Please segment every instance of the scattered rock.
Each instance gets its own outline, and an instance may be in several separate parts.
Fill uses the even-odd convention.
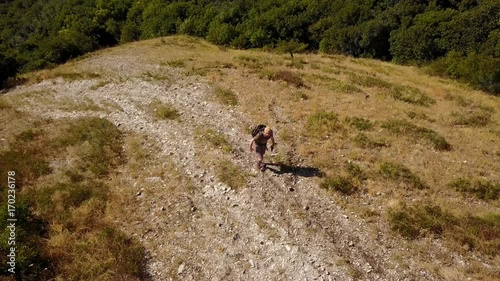
[[[185,264],[183,262],[179,267],[177,273],[178,275],[182,274],[185,268]]]
[[[136,194],[136,196],[141,196],[144,190],[144,188],[141,188]]]

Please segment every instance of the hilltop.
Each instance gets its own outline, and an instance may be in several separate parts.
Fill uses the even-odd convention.
[[[500,99],[453,81],[427,75],[423,69],[337,55],[306,54],[290,56],[253,50],[236,50],[220,47],[192,37],[172,36],[127,44],[95,52],[55,68],[24,75],[24,84],[7,90],[0,98],[3,140],[0,144],[1,173],[18,168],[22,202],[45,229],[31,239],[23,273],[30,276],[88,280],[144,279],[161,280],[462,280],[464,276],[476,280],[496,280],[500,275],[500,126]],[[266,153],[266,160],[276,164],[264,173],[254,171],[254,155],[248,152],[251,127],[262,122],[275,129],[276,151]],[[39,222],[31,219],[25,229]]]

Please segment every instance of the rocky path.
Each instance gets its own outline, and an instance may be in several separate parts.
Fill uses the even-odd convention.
[[[135,224],[123,226],[130,235],[137,235],[146,248],[149,257],[148,270],[153,280],[381,280],[420,280],[435,279],[424,270],[419,271],[411,261],[395,261],[395,256],[404,252],[392,238],[384,237],[362,219],[350,215],[332,201],[327,192],[318,188],[316,178],[290,173],[275,173],[269,171],[249,177],[246,187],[235,191],[217,179],[214,169],[200,162],[193,128],[205,126],[224,132],[233,147],[232,161],[246,171],[253,169],[253,156],[248,153],[249,136],[243,130],[248,116],[210,100],[210,86],[196,78],[176,76],[175,83],[152,81],[134,78],[121,82],[112,82],[94,90],[89,90],[98,80],[65,82],[61,79],[18,88],[8,93],[14,95],[32,91],[50,90],[55,99],[71,99],[78,102],[87,97],[107,111],[66,111],[44,106],[26,106],[22,109],[43,117],[58,118],[86,116],[97,116],[108,119],[122,130],[146,135],[160,149],[156,159],[169,158],[182,173],[188,176],[195,187],[193,191],[173,195],[161,189],[167,179],[153,178],[155,190],[144,189],[136,199],[138,216]],[[173,104],[181,113],[180,121],[155,121],[145,108],[155,98],[163,102]],[[135,194],[142,184],[125,180],[131,195]]]

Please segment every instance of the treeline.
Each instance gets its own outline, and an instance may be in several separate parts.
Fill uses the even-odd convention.
[[[17,73],[57,64],[98,48],[138,40],[176,34],[185,34],[205,38],[211,42],[236,48],[274,48],[288,44],[306,46],[308,50],[387,60],[405,64],[430,64],[435,73],[466,81],[479,88],[500,95],[500,1],[496,0],[282,0],[245,0],[225,1],[193,0],[189,1],[141,0],[2,0],[0,6],[0,79],[4,79]]]

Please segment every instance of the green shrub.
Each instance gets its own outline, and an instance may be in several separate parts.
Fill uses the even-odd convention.
[[[297,88],[308,88],[304,81],[303,80],[299,75],[294,73],[290,71],[283,70],[279,70],[279,71],[273,74],[271,78],[271,80],[279,80],[284,81],[289,85],[291,85]]]
[[[346,167],[346,170],[349,175],[354,178],[356,178],[360,180],[366,180],[367,178],[367,177],[365,173],[361,168],[360,166],[354,163],[348,163]]]
[[[363,91],[355,85],[354,85],[350,83],[333,78],[328,79],[331,80],[331,86],[330,88],[334,91],[338,91],[346,93],[362,93]]]
[[[78,165],[79,169],[92,172],[96,175],[106,175],[112,167],[118,164],[117,160],[121,152],[121,133],[114,124],[105,119],[90,117],[85,117],[72,122],[62,135],[54,140],[55,145],[61,147],[73,146],[78,145],[76,152],[78,159]]]
[[[255,57],[243,55],[236,57],[236,60],[240,62],[240,65],[253,69],[262,69],[266,66],[270,64],[268,61],[262,58]]]
[[[450,214],[444,211],[442,211],[440,207],[427,204],[416,204],[410,207],[402,205],[397,208],[389,210],[389,221],[391,229],[396,232],[407,238],[413,239],[424,236],[428,233],[441,236],[445,230],[453,227],[456,223],[456,218]]]
[[[330,112],[319,111],[314,113],[309,117],[307,121],[305,135],[315,137],[326,137],[338,131],[341,127],[339,123],[337,114]]]
[[[216,97],[222,104],[234,106],[238,104],[238,99],[236,95],[231,89],[226,89],[221,87],[217,87],[214,89],[214,93]]]
[[[483,54],[479,54],[471,52],[464,56],[461,52],[451,51],[445,56],[437,60],[432,64],[430,69],[432,74],[446,76],[466,82],[476,88],[498,95],[500,94],[500,68],[497,66],[500,65],[500,58],[496,58]]]
[[[422,127],[417,126],[405,120],[392,119],[385,122],[381,125],[383,128],[387,129],[392,133],[399,135],[403,135],[412,138],[424,139],[433,146],[436,150],[447,151],[451,150],[451,145],[447,142],[445,138],[434,131],[430,129]]]
[[[16,140],[19,141],[27,142],[28,141],[32,141],[41,133],[39,132],[35,132],[31,129],[29,129],[27,130],[22,132],[18,135],[16,136]]]
[[[472,181],[461,178],[458,178],[448,184],[448,187],[453,188],[456,190],[465,194],[469,193],[475,196],[480,199],[487,200],[495,200],[499,198],[500,194],[500,184],[498,183],[487,181],[482,181],[478,180]]]
[[[359,146],[360,148],[371,149],[385,147],[387,146],[387,144],[383,142],[370,139],[367,135],[363,133],[359,133],[354,139],[355,144]]]
[[[180,117],[180,113],[178,111],[174,106],[170,104],[164,103],[156,99],[153,99],[150,105],[150,110],[152,111],[153,117],[157,120],[176,120]]]
[[[418,189],[423,189],[428,188],[426,184],[416,175],[403,165],[401,164],[385,162],[380,165],[380,170],[383,176],[391,180],[402,183],[411,188]]]
[[[390,94],[394,99],[409,103],[427,107],[436,103],[437,102],[419,89],[408,86],[395,86],[390,89]]]
[[[468,111],[462,112],[452,112],[451,115],[453,118],[452,124],[456,125],[460,125],[474,127],[483,127],[487,125],[491,122],[492,113],[491,112],[478,109],[473,109]]]
[[[358,188],[352,183],[350,179],[340,176],[337,176],[333,177],[326,177],[320,184],[320,188],[326,189],[327,190],[331,190],[342,193],[342,194],[347,195],[351,195],[357,192]]]
[[[371,130],[373,127],[373,123],[371,123],[371,121],[367,119],[356,117],[348,118],[350,117],[348,117],[344,120],[350,125],[358,130],[363,131]]]
[[[220,181],[226,184],[234,189],[240,189],[244,187],[246,183],[247,176],[241,168],[230,161],[225,160],[220,162],[219,162],[216,168],[216,174]]]
[[[352,82],[358,85],[366,87],[375,87],[389,89],[394,86],[390,83],[382,79],[370,76],[364,76],[355,74],[351,74],[349,78],[351,82]]]
[[[197,138],[203,141],[207,141],[209,143],[214,147],[219,148],[226,152],[230,152],[233,150],[232,146],[222,133],[219,133],[209,128],[205,129],[200,129],[196,130],[196,132]]]
[[[460,250],[477,251],[484,254],[495,256],[500,250],[500,214],[488,214],[484,216],[479,216],[467,215],[463,217],[457,217],[435,205],[422,203],[415,203],[415,205],[409,206],[403,204],[395,208],[391,209],[388,213],[389,223],[392,230],[409,239],[415,239],[430,234],[445,238],[448,243],[456,245],[456,248]]]
[[[470,251],[477,251],[492,256],[494,256],[498,254],[500,250],[500,214],[488,214],[484,216],[477,216],[469,215],[460,219],[454,226],[454,228],[447,232],[448,236],[461,246],[462,250],[464,246]]]
[[[167,65],[174,68],[184,68],[186,65],[185,61],[181,59],[177,59],[179,60],[171,60],[166,62]]]

